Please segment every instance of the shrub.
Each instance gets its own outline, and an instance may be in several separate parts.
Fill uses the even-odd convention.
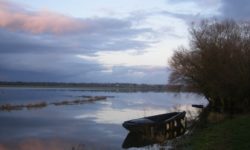
[[[232,20],[225,20],[221,21],[213,20],[204,20],[197,24],[193,24],[190,30],[190,44],[189,48],[181,47],[175,51],[170,61],[170,65],[173,71],[170,77],[170,83],[183,83],[197,88],[209,101],[209,107],[215,111],[224,111],[232,113],[242,111],[250,111],[250,42],[250,22],[236,22]]]

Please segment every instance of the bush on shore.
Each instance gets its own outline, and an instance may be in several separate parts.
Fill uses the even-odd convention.
[[[172,83],[185,84],[194,87],[206,97],[209,102],[209,109],[213,111],[222,112],[227,112],[231,114],[242,112],[250,112],[250,36],[250,22],[238,22],[231,20],[225,20],[221,21],[213,20],[204,20],[198,24],[193,24],[190,30],[190,44],[189,48],[182,47],[176,50],[170,61],[170,64],[173,71],[170,77],[170,82]]]

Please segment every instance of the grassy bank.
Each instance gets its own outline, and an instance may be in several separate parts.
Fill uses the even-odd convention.
[[[249,149],[250,147],[250,115],[241,115],[243,116],[238,116],[231,119],[225,119],[225,120],[218,123],[209,123],[204,126],[206,127],[199,128],[196,130],[186,142],[186,147],[183,149],[200,150],[242,150]]]

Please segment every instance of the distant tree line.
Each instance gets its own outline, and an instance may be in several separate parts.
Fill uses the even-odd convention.
[[[190,44],[189,48],[181,47],[176,50],[170,61],[170,64],[173,71],[169,79],[172,84],[185,84],[194,87],[206,97],[209,102],[209,108],[214,111],[234,113],[237,112],[250,112],[250,22],[237,22],[233,20],[224,20],[220,21],[216,20],[204,20],[197,24],[193,24],[190,30]]]
[[[158,92],[171,91],[177,91],[185,89],[182,85],[173,85],[153,84],[143,84],[123,83],[72,83],[52,82],[10,82],[0,81],[0,86],[5,87],[7,86],[12,87],[38,87],[65,88],[87,88],[95,90],[114,91],[132,92],[139,91],[154,91]]]

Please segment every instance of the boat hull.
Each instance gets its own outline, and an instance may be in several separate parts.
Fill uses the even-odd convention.
[[[181,128],[185,129],[186,127],[185,112],[172,112],[174,113],[169,113],[158,115],[142,118],[130,120],[123,123],[123,127],[130,131],[130,132],[145,133],[149,132],[152,134],[154,132],[158,133],[157,132],[160,130],[165,129],[165,131],[177,130],[177,129]]]

